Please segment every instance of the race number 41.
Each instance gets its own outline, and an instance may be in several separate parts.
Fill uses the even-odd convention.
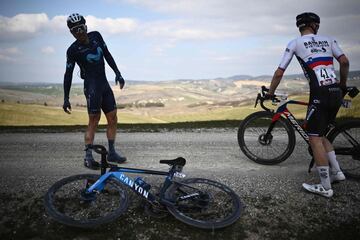
[[[325,86],[330,85],[336,83],[336,76],[333,69],[329,68],[320,68],[316,70],[315,71],[316,75],[320,86]]]

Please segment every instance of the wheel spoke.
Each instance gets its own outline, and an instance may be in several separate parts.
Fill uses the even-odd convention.
[[[107,180],[104,190],[100,192],[86,193],[86,186],[89,186],[97,180],[98,176],[87,174],[82,175],[78,175],[63,179],[56,183],[49,190],[45,198],[46,209],[51,216],[62,223],[72,226],[85,227],[89,227],[104,223],[112,220],[125,211],[128,203],[127,196],[123,186],[111,179]]]
[[[295,144],[295,137],[290,125],[286,123],[284,119],[280,118],[276,123],[272,129],[269,136],[266,135],[271,124],[272,124],[273,113],[263,112],[257,112],[246,118],[239,127],[238,138],[239,145],[244,154],[252,160],[259,163],[266,164],[276,164],[286,159],[293,151]]]
[[[188,179],[183,182],[187,185],[178,185],[172,186],[166,196],[176,201],[174,206],[168,206],[168,209],[175,217],[184,222],[191,225],[202,228],[217,228],[224,227],[231,224],[239,218],[241,211],[241,202],[235,193],[227,187],[219,183],[210,180],[202,179]],[[188,198],[182,201],[183,192],[187,192]]]

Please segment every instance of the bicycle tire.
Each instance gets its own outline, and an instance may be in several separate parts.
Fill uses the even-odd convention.
[[[189,179],[185,179],[179,183],[173,183],[165,193],[165,198],[170,200],[175,204],[167,206],[168,211],[177,219],[189,225],[203,229],[217,229],[226,227],[238,220],[242,212],[243,206],[237,194],[231,189],[222,183],[202,178],[193,178]],[[195,197],[191,197],[187,200],[181,200],[181,197],[188,196],[193,196],[201,192],[200,196]],[[203,196],[207,196],[205,200]],[[214,210],[210,208],[214,206]],[[229,207],[229,209],[225,209],[225,207]]]
[[[122,184],[112,178],[106,179],[106,184],[102,192],[91,195],[84,195],[85,188],[88,187],[98,179],[100,175],[88,174],[81,174],[68,177],[60,180],[51,186],[44,198],[44,202],[46,211],[52,218],[61,223],[70,226],[84,228],[90,228],[110,222],[118,218],[121,214],[125,212],[128,206],[128,195]],[[108,210],[110,212],[104,212]]]
[[[337,159],[342,170],[347,177],[350,177],[360,179],[360,120],[353,120],[344,122],[336,127],[328,136],[329,141],[331,142],[335,150]],[[349,148],[351,145],[354,150],[355,155],[342,155],[338,153],[340,148],[343,149]],[[352,144],[344,134],[345,130],[357,143],[357,145]]]
[[[271,133],[273,138],[269,143],[262,143],[260,139],[267,131],[272,121],[274,113],[263,111],[259,111],[251,114],[244,119],[239,126],[237,138],[238,138],[238,143],[241,150],[248,158],[257,163],[265,165],[272,165],[280,163],[286,160],[292,153],[294,149],[296,140],[294,130],[290,124],[286,120],[281,117],[277,121],[274,128]]]

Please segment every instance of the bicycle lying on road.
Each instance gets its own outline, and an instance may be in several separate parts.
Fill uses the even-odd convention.
[[[265,95],[268,90],[265,86],[261,86],[261,91],[256,97],[255,108],[260,101],[260,106],[265,110],[253,113],[246,117],[241,123],[238,130],[238,143],[243,153],[250,159],[260,164],[271,165],[280,163],[286,160],[292,153],[296,144],[295,129],[305,141],[309,145],[309,138],[305,129],[287,108],[287,104],[308,105],[308,103],[294,100],[288,100],[286,94],[278,94],[273,97],[273,105],[279,105],[275,111],[268,108],[264,105]],[[334,149],[343,172],[349,177],[360,178],[360,119],[353,119],[329,125],[325,136],[332,142]],[[347,87],[347,94],[353,99],[360,91],[355,87]],[[313,158],[308,169],[310,171],[314,163]],[[350,105],[350,100],[346,100],[347,105]],[[310,146],[308,152],[312,155]]]
[[[182,170],[187,160],[181,157],[171,160],[160,160],[161,164],[166,164],[170,166],[169,172],[121,167],[107,163],[107,151],[105,147],[100,145],[94,145],[93,149],[96,153],[101,154],[100,175],[90,174],[83,174],[71,176],[60,180],[50,187],[45,196],[45,208],[48,214],[57,221],[66,225],[84,228],[90,228],[113,221],[126,211],[129,204],[128,194],[126,187],[130,189],[142,198],[146,200],[148,209],[157,215],[166,210],[179,220],[192,226],[204,229],[214,229],[223,228],[232,224],[239,219],[243,208],[242,202],[236,193],[224,184],[211,180],[200,178],[185,178]],[[133,179],[123,173],[149,174],[165,176],[165,180],[160,190],[156,192],[153,188],[140,177]]]

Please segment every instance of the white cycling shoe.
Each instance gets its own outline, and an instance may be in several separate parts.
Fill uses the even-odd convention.
[[[330,173],[330,179],[331,183],[342,181],[346,180],[346,178],[342,171],[339,171],[335,173]]]
[[[302,185],[304,189],[305,189],[310,192],[323,196],[329,198],[333,196],[333,190],[331,189],[326,190],[322,185],[323,184],[318,184],[312,185],[304,183]]]

